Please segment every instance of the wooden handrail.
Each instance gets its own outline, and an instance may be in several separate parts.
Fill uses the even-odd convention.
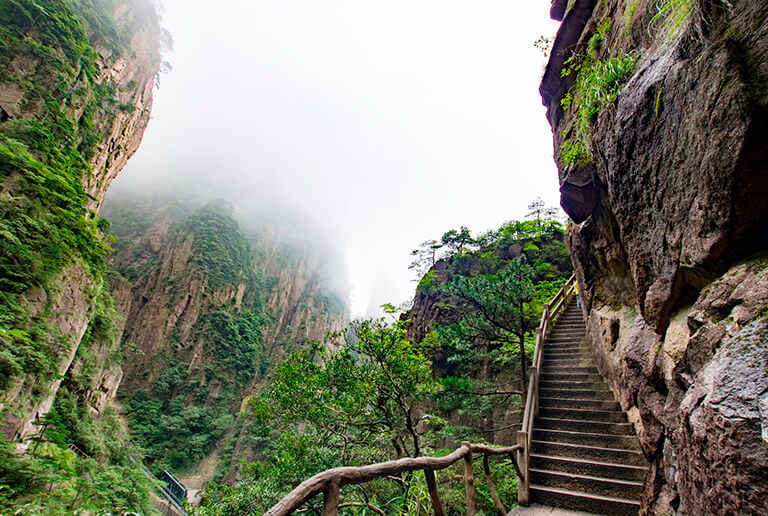
[[[444,514],[437,492],[437,486],[434,476],[434,471],[444,469],[461,460],[465,462],[465,479],[467,510],[467,516],[474,516],[474,480],[472,468],[472,453],[484,453],[484,465],[485,477],[497,508],[501,514],[505,513],[498,499],[487,462],[489,455],[508,455],[519,475],[521,470],[516,457],[522,447],[518,445],[509,447],[495,448],[485,445],[464,442],[461,447],[448,455],[441,457],[425,457],[407,458],[358,467],[343,467],[326,470],[303,482],[265,513],[265,516],[287,516],[319,493],[324,493],[323,516],[335,516],[338,512],[340,488],[350,484],[359,484],[380,478],[424,469],[428,487],[436,515]]]
[[[520,467],[520,481],[518,485],[518,504],[528,506],[530,502],[530,485],[529,470],[534,420],[539,408],[539,395],[538,390],[539,378],[542,365],[544,343],[554,321],[562,312],[569,302],[575,290],[575,275],[572,275],[550,301],[543,306],[541,322],[536,331],[536,339],[532,364],[529,370],[529,383],[521,430],[517,432],[517,443],[520,448],[518,452],[517,463]]]

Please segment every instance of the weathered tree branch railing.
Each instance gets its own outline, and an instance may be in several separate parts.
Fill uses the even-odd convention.
[[[476,515],[475,506],[474,473],[472,456],[476,453],[482,453],[484,476],[497,509],[502,516],[507,513],[496,491],[490,470],[489,459],[492,455],[508,455],[519,477],[522,473],[516,460],[522,446],[494,448],[485,445],[464,443],[461,447],[448,455],[441,457],[425,457],[407,458],[359,467],[341,467],[324,471],[303,482],[268,511],[264,516],[285,516],[291,514],[316,495],[322,492],[324,497],[323,516],[334,516],[338,514],[340,490],[345,485],[364,483],[376,479],[419,470],[423,470],[434,511],[436,516],[445,516],[440,499],[434,472],[447,468],[460,460],[464,461],[465,496],[468,516]]]
[[[517,460],[520,467],[518,490],[518,504],[528,506],[530,502],[529,486],[530,487],[529,469],[534,418],[538,415],[539,407],[539,398],[538,387],[543,355],[544,342],[553,325],[553,321],[564,311],[575,292],[576,284],[575,275],[572,275],[550,302],[544,305],[540,324],[536,331],[536,337],[533,361],[529,369],[529,385],[521,430],[517,433],[517,441],[519,448]]]

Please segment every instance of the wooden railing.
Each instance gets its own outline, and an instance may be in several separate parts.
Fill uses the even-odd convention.
[[[488,446],[464,442],[461,447],[450,454],[442,457],[427,457],[407,458],[359,467],[343,467],[331,469],[318,474],[303,482],[264,514],[267,516],[287,516],[319,493],[323,492],[323,516],[336,516],[338,512],[341,487],[351,484],[361,484],[372,480],[420,470],[424,472],[435,516],[445,516],[440,499],[434,472],[446,468],[463,459],[464,463],[465,495],[468,516],[475,516],[473,454],[482,452],[484,474],[492,498],[500,515],[504,516],[507,512],[498,495],[491,474],[489,460],[490,456],[505,455],[509,457],[519,477],[521,473],[517,460],[520,445],[502,448],[492,448]]]
[[[531,446],[534,418],[538,414],[539,404],[538,387],[542,361],[544,343],[554,321],[564,310],[575,291],[576,284],[574,275],[572,275],[550,302],[544,305],[540,324],[536,331],[536,337],[533,361],[529,369],[529,385],[521,430],[517,433],[518,452],[517,463],[520,468],[518,488],[518,504],[528,506],[530,502],[529,488],[530,484],[529,471]]]

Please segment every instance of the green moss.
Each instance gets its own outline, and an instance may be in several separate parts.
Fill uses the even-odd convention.
[[[649,29],[657,33],[663,37],[665,42],[668,44],[677,39],[693,12],[695,0],[657,0],[655,7],[656,11],[649,24]]]
[[[757,313],[759,318],[763,321],[768,322],[768,304],[765,304],[757,309]]]
[[[208,288],[215,291],[230,286],[236,286],[242,281],[252,283],[256,281],[252,254],[246,239],[237,222],[231,217],[230,208],[220,203],[211,203],[181,221],[178,231],[193,234],[194,263],[205,272],[208,281]]]
[[[41,380],[54,366],[58,349],[54,342],[62,338],[46,321],[51,314],[45,311],[33,317],[28,314],[22,295],[36,286],[46,292],[50,300],[63,270],[73,264],[83,264],[95,284],[101,284],[109,246],[101,239],[99,223],[86,208],[88,197],[82,187],[83,179],[90,174],[89,162],[113,121],[115,110],[115,86],[110,80],[98,81],[97,54],[89,37],[102,42],[116,54],[124,44],[111,18],[111,3],[83,0],[36,2],[29,0],[5,0],[0,7],[0,80],[13,82],[23,91],[25,100],[19,116],[0,124],[0,181],[4,186],[0,201],[0,327],[25,329],[31,337],[24,343],[0,341],[0,353],[9,372],[17,376],[19,365],[28,374],[41,374]],[[15,58],[24,56],[36,62],[36,66],[23,77],[9,72],[9,64]],[[75,106],[82,109],[79,118]]]
[[[629,4],[627,5],[625,11],[623,15],[623,20],[624,28],[622,33],[624,37],[628,37],[631,33],[634,17],[638,6],[641,0],[634,0]]]
[[[663,86],[662,85],[657,92],[656,97],[655,106],[654,111],[657,119],[659,115],[662,107],[662,105]]]
[[[600,24],[588,43],[586,53],[574,55],[566,61],[566,66],[561,73],[564,77],[576,73],[576,79],[572,88],[560,102],[563,109],[573,109],[575,118],[573,134],[565,139],[561,147],[557,162],[563,167],[570,165],[584,165],[595,159],[589,143],[590,127],[600,111],[615,101],[636,65],[637,59],[636,54],[620,51],[613,55],[598,58],[603,42],[610,30],[610,22],[606,19]]]

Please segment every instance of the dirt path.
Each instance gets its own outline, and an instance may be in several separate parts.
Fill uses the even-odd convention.
[[[230,428],[215,444],[212,450],[198,465],[195,469],[184,474],[177,475],[177,477],[188,490],[187,501],[194,505],[199,505],[203,490],[216,473],[217,465],[218,461],[222,454],[224,446],[231,439],[233,429]]]

